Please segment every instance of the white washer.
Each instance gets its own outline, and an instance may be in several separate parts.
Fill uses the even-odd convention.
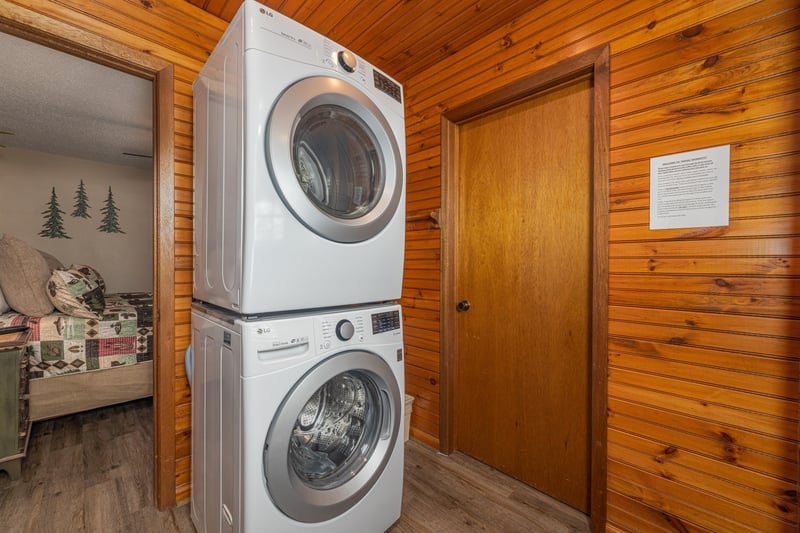
[[[198,532],[323,531],[327,532],[384,531],[400,517],[403,479],[403,409],[404,371],[400,305],[386,305],[352,308],[329,313],[288,315],[250,320],[196,303],[192,311],[193,346],[192,403],[192,518]]]
[[[405,227],[405,136],[402,86],[355,54],[254,0],[245,1],[194,83],[195,115],[195,298],[244,314],[268,313],[395,300],[401,297]]]

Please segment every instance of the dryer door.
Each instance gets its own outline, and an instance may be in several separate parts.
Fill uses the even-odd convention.
[[[378,234],[394,216],[402,197],[403,177],[402,159],[397,142],[385,117],[374,103],[356,87],[336,78],[319,76],[301,80],[290,86],[279,98],[270,114],[265,137],[267,162],[274,185],[288,208],[300,222],[319,235],[333,241],[345,243],[361,242]]]
[[[388,364],[376,354],[363,351],[348,351],[331,357],[315,366],[297,383],[284,400],[269,429],[263,452],[263,469],[268,491],[275,504],[284,514],[299,522],[318,523],[339,516],[361,500],[382,474],[399,435],[402,411],[399,387]]]

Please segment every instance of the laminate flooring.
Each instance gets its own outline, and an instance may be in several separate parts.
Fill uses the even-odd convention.
[[[162,512],[155,509],[153,493],[152,401],[148,399],[95,410],[34,424],[27,457],[23,462],[21,479],[11,481],[5,472],[0,473],[0,531],[9,533],[146,532],[195,532],[186,503]],[[389,530],[393,533],[444,533],[469,531],[514,532],[589,532],[588,518],[579,512],[462,454],[445,456],[412,439],[406,445],[404,497],[401,519]]]

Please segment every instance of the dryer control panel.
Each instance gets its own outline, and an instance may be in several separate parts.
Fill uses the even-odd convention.
[[[377,70],[373,70],[374,86],[379,90],[387,94],[398,102],[402,102],[401,95],[401,86]]]

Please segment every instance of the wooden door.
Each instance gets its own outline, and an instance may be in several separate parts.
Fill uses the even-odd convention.
[[[591,77],[583,77],[458,126],[457,136],[458,208],[456,240],[456,299],[469,302],[469,309],[456,314],[457,347],[454,387],[454,447],[586,513],[589,507],[591,362],[592,182]]]

